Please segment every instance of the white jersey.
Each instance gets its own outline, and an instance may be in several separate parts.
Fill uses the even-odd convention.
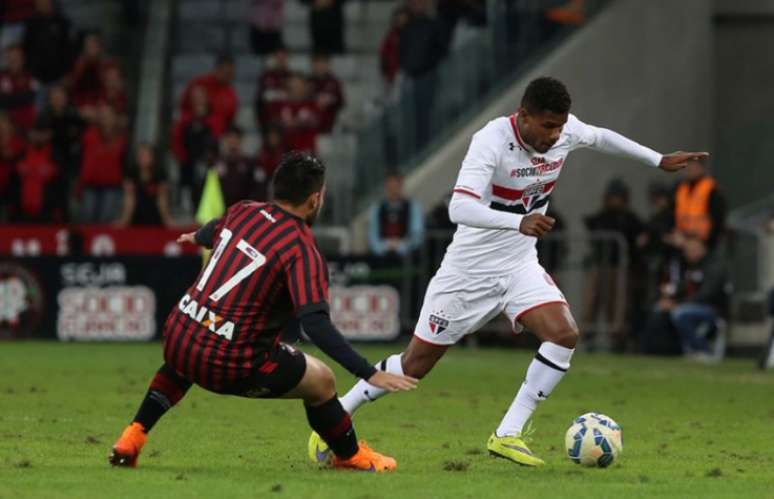
[[[469,149],[463,161],[450,206],[451,220],[459,224],[441,267],[472,274],[500,274],[513,271],[527,261],[536,259],[536,238],[521,234],[518,230],[523,216],[530,213],[545,213],[552,193],[569,153],[577,148],[588,147],[638,160],[655,167],[661,160],[660,154],[609,130],[588,125],[570,114],[558,140],[545,154],[536,152],[522,140],[519,133],[516,115],[494,119],[473,136]]]

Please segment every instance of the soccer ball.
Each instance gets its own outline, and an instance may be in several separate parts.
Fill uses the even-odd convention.
[[[622,429],[613,419],[601,414],[590,412],[577,417],[567,431],[565,438],[565,443],[568,457],[575,463],[587,466],[595,466],[603,468],[612,464],[622,452],[623,448]]]

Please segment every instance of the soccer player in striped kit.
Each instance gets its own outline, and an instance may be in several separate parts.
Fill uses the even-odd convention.
[[[680,152],[663,155],[609,130],[585,124],[570,113],[571,99],[566,87],[555,78],[541,77],[531,82],[526,89],[517,114],[494,119],[474,135],[460,171],[449,208],[450,220],[459,225],[440,268],[429,284],[413,338],[403,353],[390,356],[377,365],[381,370],[423,378],[450,347],[464,336],[475,332],[500,313],[505,314],[518,334],[524,327],[537,336],[542,343],[527,370],[525,379],[504,417],[487,442],[488,452],[526,466],[543,465],[543,460],[533,454],[526,443],[527,423],[539,403],[548,397],[569,368],[578,337],[578,329],[562,293],[538,262],[535,246],[537,238],[551,230],[555,220],[545,215],[550,197],[569,153],[575,149],[586,148],[633,159],[652,167],[671,172],[682,169],[692,160],[704,160],[708,153]],[[360,380],[342,399],[343,407],[351,413],[364,404],[387,393]],[[309,439],[310,457],[324,456],[327,448],[314,432]]]
[[[115,465],[135,467],[149,432],[165,412],[180,401],[194,383],[215,393],[254,398],[295,398],[303,400],[309,424],[334,451],[333,467],[370,471],[389,471],[395,469],[397,461],[372,450],[362,442],[358,443],[349,414],[342,407],[336,394],[334,374],[323,362],[279,341],[293,317],[297,317],[305,332],[319,348],[353,374],[386,391],[411,390],[417,385],[415,379],[378,370],[351,348],[332,323],[329,316],[327,267],[317,248],[310,227],[321,210],[325,193],[325,168],[319,160],[308,154],[294,153],[284,158],[273,178],[275,203],[244,201],[232,205],[221,219],[211,221],[196,232],[182,235],[179,240],[215,249],[206,266],[170,314],[164,326],[164,363],[155,375],[136,415],[113,447],[110,462]]]

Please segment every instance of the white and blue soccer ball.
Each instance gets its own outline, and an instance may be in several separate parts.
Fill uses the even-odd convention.
[[[577,417],[567,431],[565,438],[565,443],[568,457],[575,463],[587,466],[604,468],[609,466],[619,458],[623,450],[622,428],[611,418],[602,414],[590,412]]]

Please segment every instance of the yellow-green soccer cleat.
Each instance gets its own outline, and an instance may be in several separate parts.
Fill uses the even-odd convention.
[[[331,450],[325,441],[320,437],[318,433],[313,431],[309,437],[308,446],[308,455],[311,461],[320,464],[325,464],[329,463],[332,456]]]
[[[543,460],[535,456],[529,448],[526,443],[527,436],[532,432],[528,430],[519,435],[499,437],[494,432],[490,437],[487,443],[487,447],[490,453],[495,456],[505,458],[525,466],[541,466],[545,464]]]

